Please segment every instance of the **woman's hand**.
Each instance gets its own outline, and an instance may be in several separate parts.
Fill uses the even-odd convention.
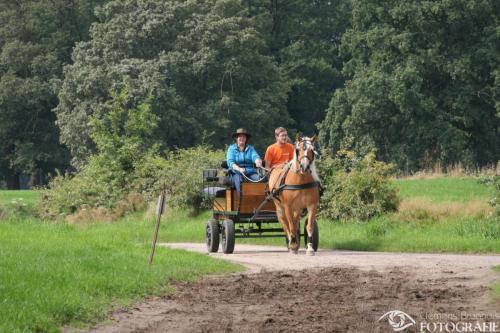
[[[243,174],[246,171],[245,168],[243,168],[234,164],[233,167],[234,170],[239,172]]]

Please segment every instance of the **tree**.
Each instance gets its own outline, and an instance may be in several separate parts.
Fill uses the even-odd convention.
[[[89,133],[89,121],[103,113],[105,103],[110,99],[110,92],[118,91],[126,84],[129,90],[127,102],[132,109],[149,96],[152,111],[159,118],[159,125],[155,133],[164,147],[186,147],[201,143],[207,143],[219,147],[229,142],[231,130],[242,125],[251,128],[257,145],[267,143],[272,139],[272,130],[276,125],[290,122],[285,107],[286,89],[273,58],[266,54],[266,44],[252,26],[245,7],[237,0],[186,1],[128,0],[124,1],[113,1],[98,9],[97,14],[100,22],[91,27],[91,40],[79,43],[73,53],[73,64],[65,68],[65,79],[59,96],[60,102],[56,109],[62,140],[70,149],[76,166],[84,165],[88,157],[95,149]]]
[[[395,162],[402,168],[413,170],[429,166],[437,162],[444,164],[463,163],[467,165],[483,165],[497,162],[500,156],[500,124],[498,98],[498,75],[499,59],[497,31],[500,6],[496,1],[474,1],[470,0],[421,2],[407,1],[371,1],[353,1],[353,26],[343,37],[343,51],[351,58],[344,64],[344,73],[352,79],[333,96],[325,121],[321,125],[321,139],[333,151],[345,145],[352,146],[363,154],[375,147],[383,160]]]
[[[341,72],[342,66],[342,59],[339,52],[342,35],[350,25],[351,15],[350,0],[327,1],[277,0],[245,0],[250,12],[254,19],[254,24],[266,38],[271,52],[278,63],[287,83],[290,87],[287,100],[287,109],[294,121],[294,126],[300,131],[307,133],[312,133],[316,131],[316,124],[324,119],[325,113],[333,91],[343,85],[344,77]]]
[[[93,18],[93,6],[103,1],[71,1],[57,0],[46,2],[23,0],[25,1],[0,1],[0,72],[0,178],[5,178],[9,188],[17,188],[19,173],[32,173],[36,170],[52,171],[56,168],[66,168],[68,163],[68,152],[59,143],[59,131],[55,124],[55,116],[51,111],[57,104],[57,93],[60,86],[63,65],[70,61],[70,55],[73,43],[86,37],[88,27]]]

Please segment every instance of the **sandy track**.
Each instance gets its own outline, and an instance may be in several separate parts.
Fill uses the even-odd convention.
[[[476,320],[479,314],[481,321],[491,320],[498,325],[500,333],[500,300],[492,298],[489,288],[500,276],[491,270],[492,265],[500,265],[500,255],[466,255],[387,253],[319,250],[315,257],[306,256],[303,251],[296,255],[289,254],[284,247],[237,245],[234,254],[227,255],[219,253],[209,255],[248,266],[248,272],[228,276],[208,277],[196,283],[175,283],[176,293],[167,297],[150,299],[129,309],[124,309],[113,314],[109,322],[94,328],[91,332],[335,332],[395,332],[386,321],[377,321],[383,314],[391,310],[402,310],[414,318],[417,324],[402,332],[413,332],[421,322]],[[206,253],[204,244],[178,243],[160,245]]]

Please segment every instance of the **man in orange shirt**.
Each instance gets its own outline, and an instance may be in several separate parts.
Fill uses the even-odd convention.
[[[294,147],[289,141],[286,128],[281,127],[275,128],[275,133],[276,143],[272,144],[267,148],[264,159],[266,163],[265,166],[269,169],[277,165],[286,163],[293,159],[294,153]]]

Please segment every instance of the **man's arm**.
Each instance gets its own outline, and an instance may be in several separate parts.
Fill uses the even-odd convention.
[[[270,168],[272,165],[272,150],[270,145],[266,150],[265,157],[264,156],[265,164],[266,168]]]

